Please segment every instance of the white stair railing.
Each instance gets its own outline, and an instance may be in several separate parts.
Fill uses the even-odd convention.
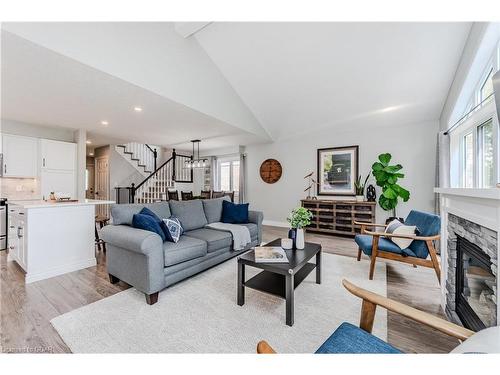
[[[134,189],[135,203],[151,203],[167,199],[167,190],[174,187],[173,170],[174,158],[171,158],[160,167],[149,177]]]
[[[130,155],[131,159],[137,162],[138,166],[143,168],[146,173],[151,173],[155,171],[155,155],[154,150],[160,150],[160,147],[151,145],[144,144],[133,142],[122,145],[119,145],[119,147],[123,147],[124,153]]]

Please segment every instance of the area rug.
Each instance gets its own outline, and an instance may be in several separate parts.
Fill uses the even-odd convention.
[[[354,258],[323,253],[322,266],[322,285],[315,284],[315,271],[311,273],[295,290],[295,322],[292,328],[285,324],[285,300],[247,288],[244,306],[237,306],[236,299],[237,263],[233,259],[162,291],[157,304],[151,306],[147,305],[143,294],[132,288],[55,318],[50,322],[73,353],[254,353],[259,340],[267,340],[279,353],[313,353],[343,321],[359,324],[361,301],[344,289],[340,281],[345,278],[357,285],[386,296],[386,271],[384,262],[377,262],[374,280],[368,280],[369,262],[364,260],[359,262]],[[385,309],[377,309],[373,332],[377,336],[385,340],[387,335],[387,317]],[[250,267],[246,267],[247,280],[259,271]]]

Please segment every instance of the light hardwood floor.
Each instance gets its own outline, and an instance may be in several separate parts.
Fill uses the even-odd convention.
[[[6,261],[6,252],[0,252],[0,343],[2,352],[70,352],[68,348],[50,324],[52,318],[119,292],[128,288],[123,282],[113,285],[108,282],[105,264],[105,257],[101,252],[98,256],[98,266],[26,285],[24,284],[22,271],[15,263]],[[388,262],[387,271],[387,291],[389,297],[439,316],[443,316],[439,303],[440,295],[439,286],[432,269],[419,268],[415,269],[408,265]],[[392,313],[388,313],[388,342],[408,353],[447,353],[459,343],[443,334]],[[325,252],[355,257],[357,250],[352,239],[307,233],[306,240],[321,243]],[[274,227],[264,227],[263,236],[264,242],[286,236],[287,229]]]

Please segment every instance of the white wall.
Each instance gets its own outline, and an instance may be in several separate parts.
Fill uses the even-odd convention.
[[[74,142],[74,129],[52,126],[45,126],[26,123],[2,118],[1,121],[0,130],[5,133],[10,134],[55,140],[70,142]]]
[[[345,130],[340,132],[333,129],[325,130],[304,136],[292,138],[270,144],[248,146],[246,150],[247,156],[247,173],[248,199],[251,209],[264,211],[264,219],[269,223],[285,223],[289,213],[306,195],[303,191],[306,186],[305,175],[312,171],[316,174],[317,148],[359,145],[359,173],[365,175],[371,171],[371,165],[376,161],[379,154],[389,151],[393,156],[393,162],[402,164],[406,176],[400,183],[411,192],[410,202],[400,204],[397,209],[398,215],[405,217],[412,208],[430,212],[434,211],[434,199],[436,144],[436,136],[439,124],[437,120],[423,123],[401,126],[401,125],[371,128],[369,123],[361,130]],[[259,170],[260,165],[266,158],[275,158],[282,164],[283,172],[281,179],[276,184],[267,184],[260,179]],[[377,205],[377,221],[383,222],[389,215]],[[380,193],[377,187],[377,200]],[[374,183],[372,177],[369,183]]]

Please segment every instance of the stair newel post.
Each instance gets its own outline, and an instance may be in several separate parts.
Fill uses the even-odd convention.
[[[158,153],[157,155],[157,151],[156,147],[153,151],[154,161],[154,171],[158,170],[157,169],[157,159]]]
[[[129,203],[134,203],[135,201],[135,185],[133,182],[131,185],[130,193],[129,197],[130,201]]]
[[[173,149],[172,154],[172,181],[176,182],[176,153],[175,149]]]

